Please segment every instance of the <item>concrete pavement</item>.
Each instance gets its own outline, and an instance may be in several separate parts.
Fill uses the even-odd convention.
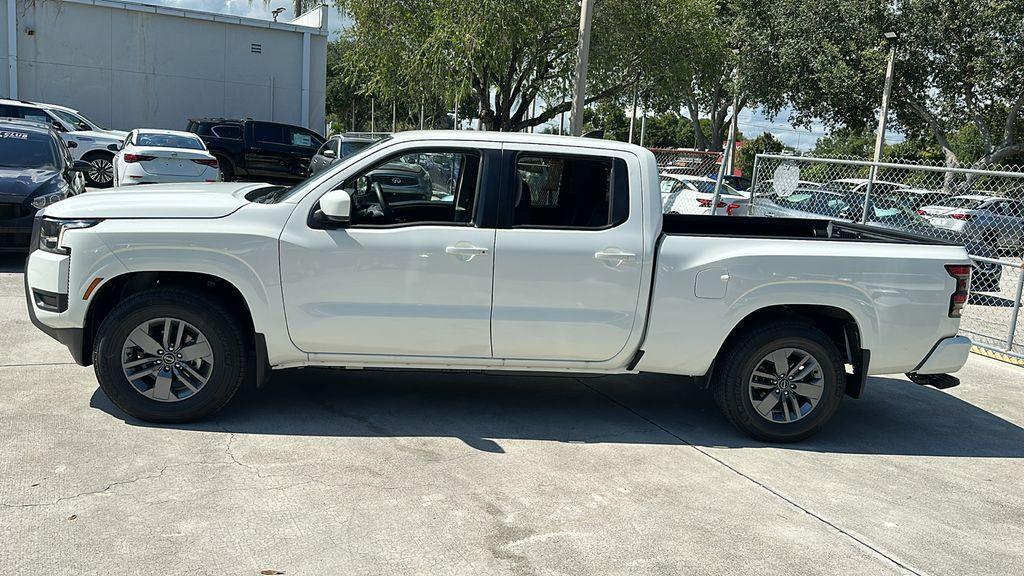
[[[947,392],[915,386],[902,378],[871,378],[863,400],[847,400],[826,432],[799,445],[775,446],[752,442],[729,427],[706,396],[683,381],[658,376],[583,378],[397,372],[300,370],[277,373],[268,390],[243,394],[214,420],[197,425],[153,426],[127,418],[97,389],[92,370],[73,365],[67,352],[28,323],[17,259],[0,259],[0,565],[15,574],[257,574],[270,569],[289,574],[783,574],[1004,574],[1016,572],[1024,561],[1024,371],[976,356],[961,374],[963,385]]]

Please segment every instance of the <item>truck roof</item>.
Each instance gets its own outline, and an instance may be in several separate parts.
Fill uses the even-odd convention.
[[[583,147],[597,149],[639,151],[648,152],[647,149],[636,145],[618,141],[546,134],[465,130],[421,130],[399,132],[392,134],[393,141],[463,140],[468,141],[501,142],[532,144],[544,144],[566,146]]]

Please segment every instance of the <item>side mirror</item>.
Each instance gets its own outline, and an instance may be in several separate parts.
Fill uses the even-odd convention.
[[[118,144],[111,144],[106,147],[107,149],[108,150],[112,152],[116,152],[120,151],[120,145]]]
[[[336,154],[334,150],[332,149],[328,149],[323,151],[322,155],[327,158],[333,159],[336,158]]]
[[[342,189],[337,189],[329,192],[320,198],[320,211],[326,219],[338,223],[345,224],[350,223],[351,198],[348,192]]]
[[[93,167],[91,163],[81,160],[75,160],[71,167],[72,170],[78,172],[87,172],[92,171]]]
[[[65,142],[66,147],[70,149],[77,148],[79,144],[75,141],[72,140],[70,141]]]

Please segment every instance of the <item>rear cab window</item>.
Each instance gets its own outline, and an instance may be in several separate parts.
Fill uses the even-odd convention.
[[[603,229],[616,226],[626,221],[629,214],[629,197],[627,165],[622,159],[610,157],[523,153],[518,154],[516,162],[516,180],[512,184],[512,227],[522,227],[567,229]]]

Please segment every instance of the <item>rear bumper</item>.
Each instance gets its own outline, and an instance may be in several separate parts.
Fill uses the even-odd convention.
[[[946,374],[960,370],[967,361],[972,344],[969,338],[962,336],[946,337],[939,341],[920,365],[912,372],[918,374]]]

